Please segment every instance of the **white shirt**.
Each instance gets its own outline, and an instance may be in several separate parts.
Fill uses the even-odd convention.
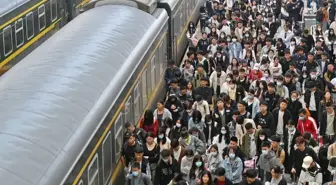
[[[178,151],[173,150],[173,155],[175,160],[176,159],[178,162],[181,152],[181,147],[180,145]]]
[[[283,127],[284,123],[283,121],[284,111],[279,110],[278,117],[278,121],[276,133],[280,135],[283,135]]]
[[[294,135],[294,134],[296,131],[295,127],[294,129],[291,133],[288,129],[288,146],[287,151],[290,156],[292,142]]]
[[[326,135],[335,135],[334,127],[333,123],[334,125],[334,114],[336,113],[329,114],[328,112],[327,114],[327,124],[326,131]]]
[[[315,97],[314,93],[315,95],[315,92],[311,92],[310,101],[309,106],[309,110],[313,111],[317,111],[316,106]]]
[[[250,140],[250,148],[249,157],[252,158],[256,156],[256,143],[254,134],[250,135],[249,134]]]

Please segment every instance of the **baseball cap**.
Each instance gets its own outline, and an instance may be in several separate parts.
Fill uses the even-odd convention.
[[[306,156],[303,160],[302,168],[306,169],[310,167],[311,163],[313,162],[313,158],[310,156]]]

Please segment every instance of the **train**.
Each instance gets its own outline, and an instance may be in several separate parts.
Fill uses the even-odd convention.
[[[199,9],[203,4],[203,0],[164,0],[160,1],[128,0],[100,0],[89,4],[83,13],[62,28],[0,78],[0,101],[3,107],[0,111],[1,127],[0,140],[2,148],[0,152],[0,175],[2,184],[39,185],[107,185],[124,184],[124,172],[120,159],[120,154],[123,143],[124,125],[127,120],[138,124],[145,110],[155,107],[157,101],[163,99],[164,89],[164,75],[168,60],[180,57],[178,53],[172,50],[179,48],[185,50],[188,42],[185,33],[190,21],[196,22],[199,18]],[[177,29],[182,32],[175,40],[171,39]]]
[[[81,13],[81,10],[89,0],[0,0],[0,68],[7,65],[14,65],[36,48],[52,35]]]

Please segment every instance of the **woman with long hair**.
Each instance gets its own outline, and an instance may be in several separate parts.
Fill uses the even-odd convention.
[[[166,108],[165,108],[164,104],[165,105],[163,101],[158,101],[157,104],[157,108],[154,112],[154,118],[158,120],[159,126],[163,126],[163,120],[167,118],[168,118],[172,119],[172,115],[170,111]]]
[[[146,142],[144,146],[144,152],[143,156],[148,159],[149,163],[150,163],[151,177],[154,177],[155,175],[155,173],[156,167],[160,157],[160,146],[154,142],[154,138],[155,138],[154,134],[151,132],[147,132],[146,137]]]
[[[206,170],[205,166],[204,161],[201,155],[195,155],[193,161],[192,166],[190,170],[188,180],[190,185],[196,185],[200,183],[201,181],[201,176]]]
[[[326,111],[326,103],[330,102],[330,103],[334,104],[333,98],[330,92],[328,91],[327,90],[324,94],[324,95],[323,99],[319,102],[318,114],[320,116],[318,116],[319,118],[317,119],[320,119],[315,121],[320,121],[322,118],[323,112]]]
[[[215,144],[214,144],[209,147],[209,148],[207,156],[206,168],[212,173],[210,174],[215,174],[216,169],[220,167],[223,159],[221,154],[220,154],[218,146]]]
[[[255,96],[261,101],[264,93],[268,91],[266,90],[268,90],[266,81],[262,80],[261,81],[257,81],[256,86]]]
[[[158,120],[157,121],[154,117],[153,111],[149,109],[145,111],[143,118],[141,118],[140,123],[140,128],[144,129],[147,132],[152,132],[156,138],[157,134],[159,125]]]
[[[204,171],[201,175],[200,180],[200,184],[198,185],[213,185],[213,181],[211,173],[208,171]]]
[[[160,127],[159,130],[157,138],[154,139],[154,142],[160,146],[160,151],[164,150],[162,149],[166,149],[170,150],[171,146],[170,145],[171,141],[170,140],[166,135],[166,129],[164,127]]]

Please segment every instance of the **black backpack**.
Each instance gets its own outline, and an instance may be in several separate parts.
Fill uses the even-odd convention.
[[[322,10],[318,10],[316,14],[316,19],[318,22],[322,22],[323,20],[323,14]]]

